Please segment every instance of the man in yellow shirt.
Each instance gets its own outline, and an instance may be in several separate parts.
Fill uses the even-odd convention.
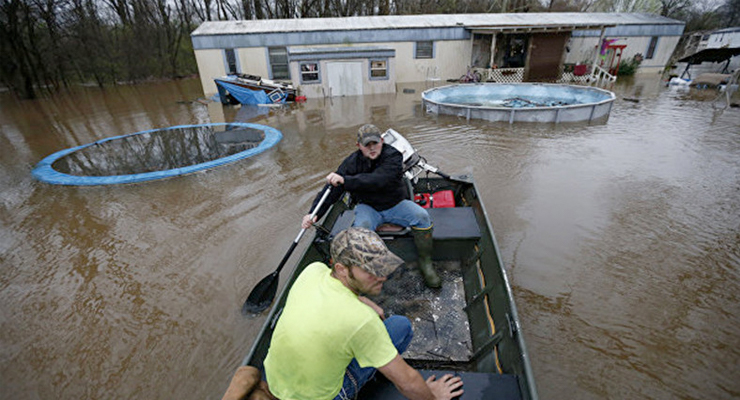
[[[450,399],[463,393],[461,379],[448,374],[437,380],[433,376],[425,381],[420,374],[406,363],[400,355],[406,349],[413,335],[410,321],[404,316],[393,316],[385,319],[382,309],[363,295],[378,295],[388,275],[404,262],[399,257],[389,251],[379,236],[366,228],[352,227],[338,234],[331,243],[332,269],[319,262],[307,266],[291,287],[285,306],[275,329],[264,365],[267,384],[254,391],[249,399],[278,398],[284,400],[338,400],[354,398],[361,388],[378,370],[397,386],[400,392],[410,399]],[[245,397],[257,381],[258,372],[253,367],[241,367],[223,399],[240,399]],[[238,374],[245,376],[251,374],[250,379],[238,379]],[[244,388],[246,380],[252,387]]]

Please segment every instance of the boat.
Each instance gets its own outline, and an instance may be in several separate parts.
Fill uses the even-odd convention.
[[[218,89],[220,99],[223,104],[262,104],[283,103],[287,101],[295,101],[297,92],[295,87],[289,83],[260,78],[260,76],[238,73],[214,79]]]
[[[378,231],[390,250],[404,259],[406,263],[389,276],[380,295],[371,297],[389,315],[406,315],[412,322],[415,337],[402,357],[425,376],[451,373],[462,377],[465,391],[462,399],[506,399],[529,400],[538,398],[533,375],[510,285],[489,218],[473,178],[469,175],[448,175],[428,164],[399,133],[391,129],[383,133],[384,141],[400,150],[404,156],[404,168],[410,196],[429,211],[434,223],[434,242],[433,263],[443,281],[442,289],[427,289],[416,266],[416,250],[412,237],[404,230]],[[351,225],[353,214],[351,199],[345,194],[316,225],[314,237],[297,262],[290,277],[279,293],[257,337],[243,363],[262,369],[274,327],[284,306],[289,289],[305,267],[315,261],[328,263],[330,239],[336,234]],[[379,373],[360,390],[358,399],[404,399],[391,382]]]

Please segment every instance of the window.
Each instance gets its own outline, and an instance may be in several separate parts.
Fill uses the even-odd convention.
[[[320,83],[320,77],[319,62],[307,62],[300,64],[301,79],[301,83]]]
[[[283,47],[270,47],[268,49],[271,74],[271,79],[290,79],[290,75],[289,68],[287,48]]]
[[[415,58],[420,59],[427,59],[434,58],[434,54],[433,49],[434,51],[433,41],[419,41],[415,43]]]
[[[658,36],[653,36],[650,41],[646,54],[645,58],[648,59],[652,59],[654,55],[658,40]]]
[[[369,60],[370,64],[370,80],[384,80],[388,79],[387,60],[373,60]]]
[[[237,74],[238,70],[235,52],[233,48],[229,48],[224,50],[225,59],[226,63],[227,74]]]

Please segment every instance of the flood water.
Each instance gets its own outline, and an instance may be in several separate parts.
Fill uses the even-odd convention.
[[[711,101],[665,87],[653,78],[622,82],[614,88],[617,97],[608,123],[597,125],[511,125],[423,114],[419,89],[414,93],[310,101],[281,108],[235,108],[204,102],[197,79],[105,89],[88,88],[36,101],[17,101],[8,93],[0,93],[0,397],[10,399],[219,399],[265,318],[245,319],[239,309],[253,285],[276,267],[300,229],[300,221],[326,175],[353,149],[356,129],[367,122],[402,132],[429,163],[450,174],[472,173],[480,187],[513,288],[540,395],[544,399],[727,399],[740,397],[740,110],[715,111]],[[31,171],[37,162],[56,151],[123,134],[178,125],[233,121],[262,123],[283,131],[283,141],[260,155],[199,173],[137,184],[90,187],[53,186],[32,179]]]

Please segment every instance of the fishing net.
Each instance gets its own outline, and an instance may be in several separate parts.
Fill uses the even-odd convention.
[[[406,359],[430,361],[468,361],[472,355],[472,349],[470,331],[467,315],[463,309],[465,302],[463,280],[459,261],[434,261],[434,265],[443,283],[441,289],[430,289],[426,287],[416,262],[408,263],[397,269],[385,283],[381,295],[372,298],[385,312],[386,316],[395,315],[402,315],[410,318],[414,331],[414,337],[407,350],[402,356]]]

